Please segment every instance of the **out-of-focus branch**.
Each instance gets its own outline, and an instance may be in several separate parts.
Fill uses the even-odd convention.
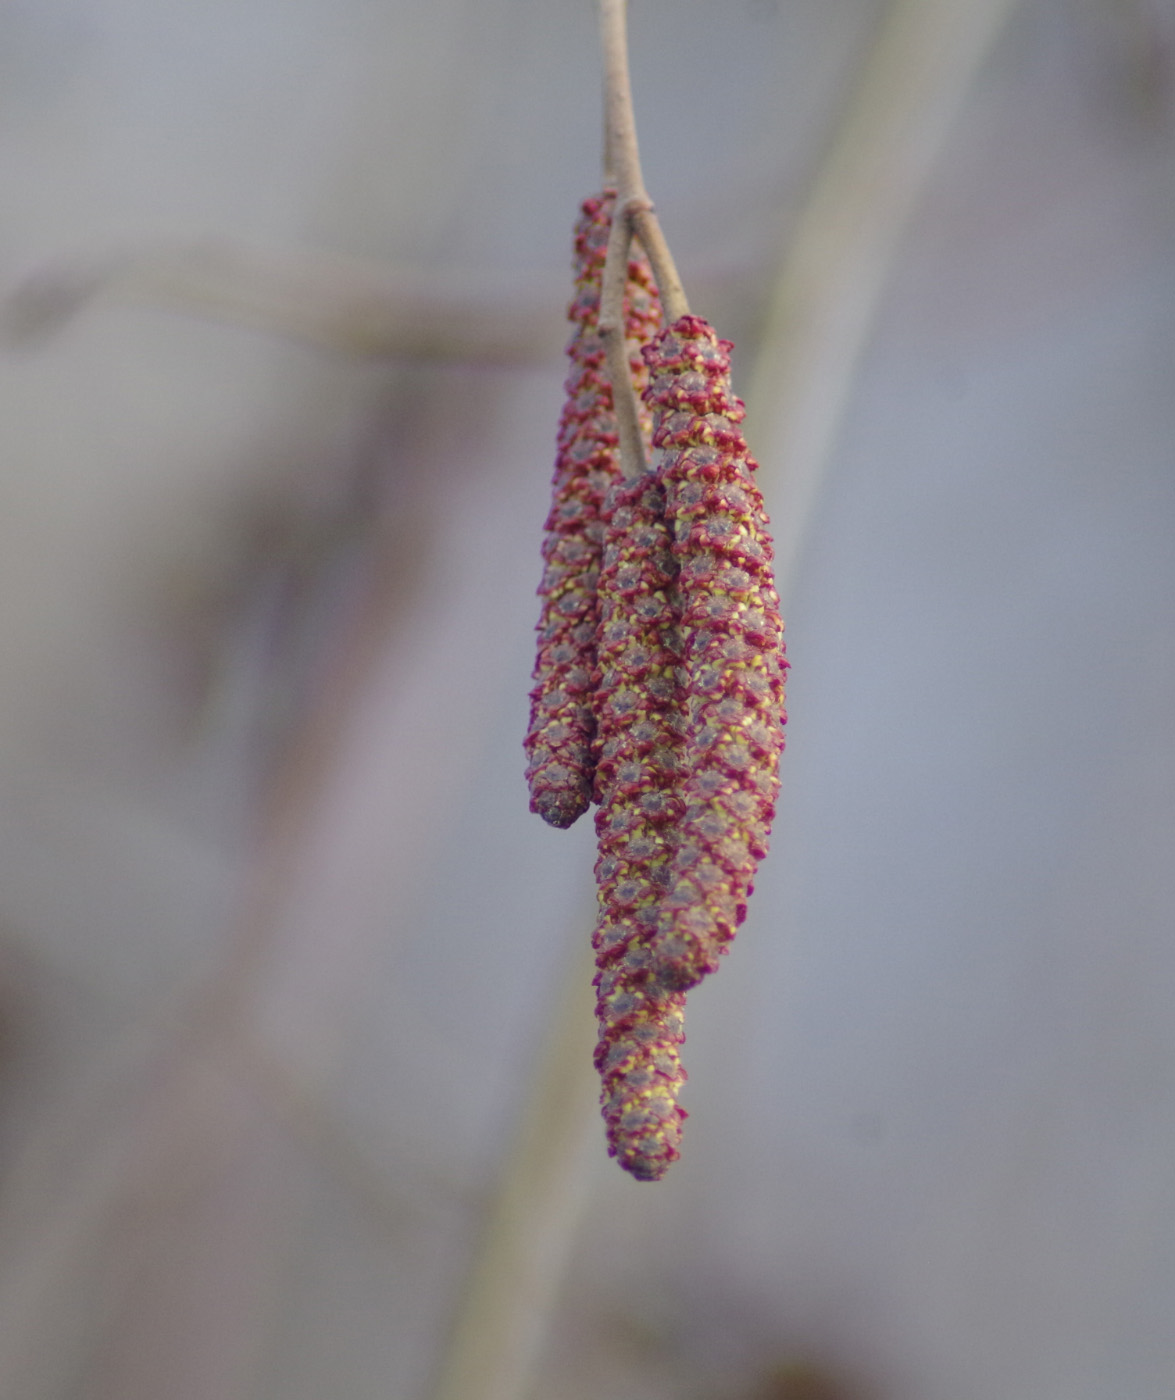
[[[602,1152],[596,1152],[598,1081],[590,1053],[595,1037],[592,988],[593,957],[590,945],[582,938],[549,1029],[494,1196],[487,1211],[480,1242],[451,1333],[433,1400],[521,1400],[526,1395],[547,1319],[553,1307],[578,1226],[594,1159],[604,1160]]]
[[[403,602],[398,564],[382,547],[315,699],[287,742],[271,780],[237,929],[206,983],[185,990],[156,1016],[130,1028],[107,1065],[97,1064],[79,1099],[50,1110],[0,1185],[0,1242],[7,1267],[0,1281],[0,1400],[66,1390],[106,1310],[122,1304],[103,1270],[121,1284],[128,1222],[144,1237],[158,1221],[157,1201],[182,1183],[189,1196],[215,1192],[254,1153],[274,1121],[292,1130],[379,1214],[391,1218],[400,1209],[399,1187],[383,1178],[329,1117],[330,1076],[347,1023],[330,993],[361,981],[368,949],[363,942],[334,939],[308,951],[293,946],[283,920],[291,887],[355,714]],[[337,982],[296,1026],[304,1037],[312,1020],[317,1034],[304,1062],[294,1065],[261,1029],[268,997],[285,969],[301,960],[314,993],[331,981],[320,972],[328,964]],[[227,1296],[251,1270],[255,1277],[280,1270],[282,1240],[297,1228],[299,1204],[274,1184],[267,1239],[241,1255],[241,1270],[229,1269],[216,1285]],[[242,1393],[249,1356],[225,1358],[219,1369],[241,1366],[239,1385],[216,1393]],[[184,1394],[211,1394],[189,1375]],[[310,994],[294,1010],[306,1012]]]
[[[527,283],[495,286],[485,277],[448,272],[440,275],[337,258],[326,254],[261,252],[227,241],[209,241],[124,251],[98,258],[64,259],[23,281],[0,305],[0,331],[17,344],[49,337],[96,300],[164,307],[275,333],[348,355],[524,364],[545,363],[558,351],[564,333],[557,311],[563,297],[563,287],[530,279]]]
[[[768,306],[748,401],[774,519],[777,581],[785,601],[854,373],[907,223],[984,58],[1017,0],[892,0],[785,250]]]

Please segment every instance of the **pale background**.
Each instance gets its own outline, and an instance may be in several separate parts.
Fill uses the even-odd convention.
[[[359,260],[429,297],[481,298],[521,348],[521,359],[361,355],[111,294],[1,353],[0,407],[0,1395],[5,1400],[424,1400],[436,1391],[514,1129],[540,1068],[591,913],[591,828],[554,833],[527,812],[521,757],[542,522],[560,394],[565,278],[576,203],[598,185],[599,94],[593,17],[585,0],[6,0],[0,7],[0,274],[5,292],[144,249],[240,246],[261,263],[312,253]],[[1175,1382],[1175,13],[1169,0],[1020,0],[964,93],[892,263],[787,586],[791,719],[775,845],[732,958],[690,1001],[685,1156],[662,1185],[633,1184],[607,1161],[589,1100],[518,1393],[531,1400],[1171,1400]],[[646,176],[697,308],[739,343],[738,372],[750,376],[764,304],[885,7],[877,0],[633,0],[633,66]],[[787,511],[788,482],[761,450],[769,510]]]

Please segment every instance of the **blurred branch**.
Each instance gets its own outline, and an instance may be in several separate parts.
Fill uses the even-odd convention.
[[[267,794],[252,871],[236,927],[220,964],[205,984],[170,1003],[159,1016],[133,1023],[107,1063],[94,1066],[79,1098],[52,1107],[28,1139],[0,1197],[0,1252],[7,1264],[0,1286],[0,1400],[64,1393],[102,1326],[124,1306],[123,1290],[144,1285],[134,1277],[135,1250],[178,1198],[232,1199],[238,1175],[254,1170],[275,1124],[293,1130],[319,1161],[336,1171],[381,1221],[402,1214],[403,1198],[330,1118],[328,1098],[337,1049],[348,1024],[339,991],[362,982],[369,950],[364,940],[332,939],[306,951],[285,924],[291,891],[361,700],[403,603],[395,559],[381,549],[322,686],[285,748]],[[286,1185],[272,1191],[261,1235],[217,1276],[217,1289],[239,1303],[223,1311],[236,1344],[250,1330],[241,1308],[263,1309],[273,1289],[255,1288],[256,1278],[280,1274],[287,1238],[299,1229],[301,1201]],[[264,1034],[268,997],[292,964],[319,1004],[285,1036],[310,1040],[309,1052],[295,1065]],[[245,1347],[214,1364],[241,1382],[227,1391],[203,1389],[199,1378],[187,1377],[183,1396],[242,1392],[253,1354]],[[112,1344],[133,1345],[134,1309]],[[219,1331],[206,1349],[209,1369],[225,1348]],[[268,1321],[260,1316],[253,1331],[263,1339]],[[286,1014],[305,1015],[306,999]],[[177,1320],[187,1338],[196,1326]]]
[[[563,329],[558,310],[564,295],[562,287],[532,278],[521,284],[495,286],[486,276],[449,272],[434,274],[308,253],[295,255],[261,252],[227,241],[209,241],[127,251],[96,258],[63,259],[21,282],[0,305],[0,329],[13,344],[33,342],[52,336],[96,300],[164,307],[275,333],[348,355],[526,364],[546,363],[561,345]]]
[[[768,305],[748,400],[749,415],[756,424],[756,449],[773,481],[777,583],[785,602],[857,366],[907,224],[978,70],[1017,0],[892,0],[782,257]]]
[[[598,1079],[590,1056],[595,1037],[592,949],[581,933],[594,917],[589,911],[577,925],[577,952],[567,973],[566,990],[555,1002],[559,1014],[551,1020],[494,1197],[490,1204],[432,1400],[518,1400],[526,1394],[547,1321],[557,1297],[587,1193],[589,1176],[598,1148]]]

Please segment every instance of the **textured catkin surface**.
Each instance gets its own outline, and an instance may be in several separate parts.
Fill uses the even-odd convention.
[[[596,590],[603,540],[602,508],[607,490],[619,480],[617,429],[598,324],[601,283],[615,195],[607,191],[584,201],[574,237],[575,294],[567,315],[576,327],[567,351],[571,360],[558,432],[551,510],[545,525],[538,646],[525,748],[532,809],[557,828],[570,826],[587,808],[592,797],[594,720],[590,700],[598,614]],[[626,297],[626,334],[636,344],[631,364],[639,393],[648,378],[639,349],[660,326],[659,299],[644,255],[630,259]]]
[[[664,491],[650,472],[635,480],[618,485],[609,496],[606,546],[599,586],[601,620],[596,698],[599,760],[597,769],[599,858],[596,866],[600,911],[596,932],[599,1038],[595,1059],[603,1081],[602,1103],[610,1151],[638,1179],[656,1180],[677,1157],[684,1115],[676,1099],[686,1075],[680,1064],[684,995],[659,986],[651,961],[660,905],[673,872],[675,829],[684,808],[676,787],[681,769],[682,721],[675,580],[677,571],[664,512]]]
[[[652,374],[645,400],[656,413],[654,445],[662,455],[658,471],[676,564],[685,731],[679,791],[682,803],[678,840],[652,946],[655,974],[661,985],[685,990],[713,971],[745,916],[757,866],[765,854],[774,813],[785,718],[783,626],[772,571],[772,548],[762,497],[751,475],[755,469],[740,428],[745,408],[730,391],[729,342],[720,341],[704,319],[686,315],[664,331],[644,353]]]

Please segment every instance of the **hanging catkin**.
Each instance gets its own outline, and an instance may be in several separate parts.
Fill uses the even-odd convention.
[[[588,807],[593,792],[595,725],[591,702],[592,675],[596,665],[595,642],[599,618],[596,591],[603,541],[603,504],[608,489],[620,479],[617,457],[618,435],[598,324],[600,288],[616,192],[608,190],[583,202],[574,240],[575,295],[567,315],[576,327],[567,351],[571,361],[559,427],[551,506],[542,548],[545,567],[539,594],[542,601],[528,731],[524,742],[532,809],[557,828],[570,826]],[[659,303],[647,262],[642,255],[630,259],[625,304],[627,338],[635,344],[631,366],[639,389],[648,378],[639,350],[660,325]]]
[[[600,621],[596,699],[599,762],[597,772],[599,858],[596,866],[600,911],[593,941],[596,948],[599,1036],[595,1060],[603,1081],[602,1104],[611,1155],[640,1180],[657,1180],[677,1157],[684,1114],[676,1100],[686,1076],[680,1064],[684,995],[659,986],[651,963],[660,907],[673,873],[675,826],[685,810],[678,794],[682,721],[674,582],[677,573],[664,514],[664,492],[650,472],[636,479],[614,487],[608,498],[605,553],[599,581]]]
[[[746,410],[729,388],[729,342],[719,340],[705,319],[687,314],[664,331],[644,353],[652,376],[644,398],[655,413],[654,446],[662,456],[657,470],[676,562],[685,735],[678,792],[682,807],[676,849],[651,948],[654,978],[662,985],[684,991],[712,971],[744,918],[758,863],[765,856],[776,796],[785,717],[783,627],[772,572],[773,553],[762,497],[751,475],[756,468],[739,427]]]

